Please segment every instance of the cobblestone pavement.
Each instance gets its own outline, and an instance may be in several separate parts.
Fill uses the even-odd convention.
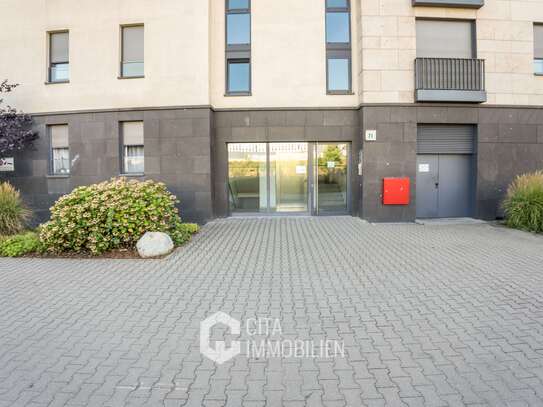
[[[38,259],[0,260],[0,406],[380,406],[543,405],[543,238],[489,225],[424,226],[411,224],[372,225],[351,217],[319,218],[230,219],[210,222],[194,240],[163,261]],[[318,341],[324,339],[342,341],[346,355],[333,358],[253,358],[242,354],[219,366],[199,353],[199,323],[215,311],[223,311],[244,322],[253,317],[279,318],[283,336]]]

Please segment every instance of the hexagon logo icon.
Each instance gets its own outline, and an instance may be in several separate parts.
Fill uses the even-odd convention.
[[[221,364],[231,359],[241,353],[241,345],[239,341],[232,341],[230,347],[226,349],[226,343],[223,341],[216,341],[214,349],[211,347],[210,340],[211,330],[213,326],[220,323],[226,325],[230,330],[232,335],[239,335],[241,332],[241,323],[224,312],[217,312],[200,323],[200,352],[205,356],[216,363]]]

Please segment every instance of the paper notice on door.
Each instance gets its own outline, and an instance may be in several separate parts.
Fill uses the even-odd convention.
[[[0,158],[0,171],[5,172],[10,172],[14,171],[14,158],[12,157],[8,158]]]
[[[419,171],[421,173],[426,173],[430,172],[430,164],[419,164],[418,172]]]
[[[336,164],[335,161],[328,161],[327,163],[327,167],[330,168],[335,168]]]
[[[296,174],[306,174],[306,166],[304,165],[297,165],[296,168]]]

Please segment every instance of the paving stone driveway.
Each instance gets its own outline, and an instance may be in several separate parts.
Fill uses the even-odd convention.
[[[352,217],[324,218],[229,219],[209,223],[191,243],[163,261],[111,260],[44,260],[36,259],[0,260],[0,406],[322,406],[378,406],[543,405],[543,238],[487,225],[424,226],[418,225],[370,225]],[[199,323],[219,309],[243,321],[252,317],[279,318],[284,336],[308,339],[336,339],[344,344],[345,358],[251,358],[241,355],[219,366],[199,353]]]

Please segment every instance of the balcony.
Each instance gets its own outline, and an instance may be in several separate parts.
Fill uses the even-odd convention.
[[[486,102],[485,77],[485,69],[484,60],[478,59],[440,58],[416,58],[415,63],[415,97],[417,102],[455,102],[478,103]]]
[[[484,4],[484,0],[412,0],[412,6],[424,6],[447,7],[472,8],[476,9],[481,8]]]

